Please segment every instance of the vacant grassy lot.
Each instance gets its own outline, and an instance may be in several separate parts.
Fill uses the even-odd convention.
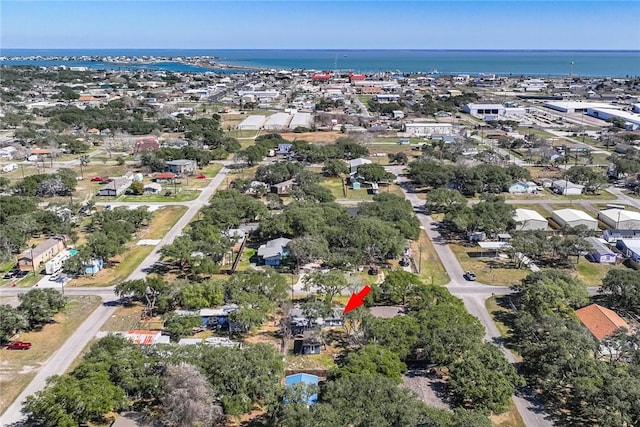
[[[420,231],[420,236],[418,241],[413,241],[411,247],[413,256],[417,264],[420,263],[419,274],[425,284],[444,285],[450,281],[450,279],[435,250],[433,244],[424,231]]]
[[[87,286],[109,286],[114,285],[126,279],[153,249],[153,246],[138,246],[133,242],[129,245],[129,249],[122,254],[111,259],[109,267],[102,270],[94,276],[85,276],[75,279],[70,282],[70,286],[78,287]]]
[[[154,211],[152,220],[149,226],[139,231],[136,237],[139,239],[162,239],[166,234],[189,209],[185,206],[165,206]]]
[[[32,349],[25,351],[0,349],[0,413],[4,412],[36,374],[38,369],[73,333],[90,313],[100,305],[102,299],[92,296],[81,296],[77,297],[71,297],[64,311],[54,317],[54,322],[45,326],[42,330],[20,334],[20,340],[32,343]]]
[[[508,286],[518,282],[531,272],[527,269],[516,269],[512,260],[492,257],[493,253],[487,253],[481,248],[477,246],[469,247],[463,246],[452,242],[449,246],[462,266],[463,270],[471,270],[476,273],[478,281],[490,285]]]
[[[165,202],[169,203],[174,202],[194,201],[200,194],[200,190],[190,190],[178,188],[178,193],[176,194],[172,185],[168,185],[163,187],[162,194],[158,195],[143,195],[135,196],[131,195],[125,196],[121,196],[115,200],[117,201],[130,202],[137,202],[141,203],[148,202]],[[169,197],[164,195],[166,191],[171,191],[171,195]]]
[[[364,187],[359,190],[353,190],[350,184],[347,185],[346,197],[343,190],[342,178],[324,178],[321,182],[322,185],[329,189],[337,200],[367,201],[371,201],[374,195],[369,193],[369,189]],[[392,184],[388,186],[380,186],[380,192],[390,192],[398,195],[403,196],[402,190],[396,184]]]
[[[589,261],[583,257],[580,257],[577,265],[575,265],[575,275],[583,281],[588,286],[600,286],[605,275],[610,271],[616,269],[629,269],[622,265],[613,265],[594,263]]]
[[[140,320],[144,308],[142,304],[137,303],[129,306],[122,306],[117,309],[112,317],[105,323],[101,329],[102,332],[118,332],[131,330],[136,328]]]

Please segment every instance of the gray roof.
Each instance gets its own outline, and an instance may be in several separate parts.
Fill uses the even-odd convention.
[[[60,238],[50,238],[45,241],[41,243],[36,247],[32,249],[29,249],[23,252],[19,257],[20,258],[32,259],[32,254],[34,258],[37,257],[43,253],[59,244],[60,240],[64,242],[64,239]]]
[[[291,239],[284,238],[280,238],[268,241],[267,243],[259,247],[257,252],[258,256],[265,258],[269,258],[280,255],[282,253],[282,249],[287,246]]]
[[[193,164],[197,161],[193,160],[183,159],[179,159],[177,160],[167,161],[166,164],[169,165],[180,166]]]
[[[584,239],[590,243],[593,248],[593,252],[591,253],[596,253],[599,255],[614,255],[614,253],[611,249],[601,242],[599,238],[593,237],[588,237]]]

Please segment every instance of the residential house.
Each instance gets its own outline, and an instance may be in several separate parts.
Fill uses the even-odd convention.
[[[616,247],[618,249],[623,253],[623,255],[629,258],[635,262],[640,262],[640,240],[636,239],[621,239],[617,240]]]
[[[162,335],[160,331],[138,330],[130,330],[123,336],[127,339],[138,345],[170,344],[170,337]]]
[[[157,183],[161,183],[172,182],[176,179],[177,175],[174,173],[168,172],[164,172],[162,173],[157,173],[154,178],[155,182]]]
[[[14,158],[17,154],[17,150],[15,147],[11,146],[7,146],[7,147],[0,148],[0,159],[5,159],[10,160]]]
[[[201,318],[202,326],[207,327],[214,327],[220,329],[228,328],[230,325],[229,316],[233,311],[237,310],[238,306],[233,304],[231,305],[224,306],[217,308],[204,308],[196,311],[188,310],[176,310],[175,314],[179,316],[185,316],[187,317],[192,316]]]
[[[277,155],[285,156],[289,154],[290,154],[293,145],[289,143],[281,143],[283,144],[279,144],[275,153]]]
[[[305,373],[297,373],[299,374],[290,375],[285,377],[285,387],[295,387],[298,385],[302,385],[306,386],[313,385],[317,385],[319,381],[318,376],[313,375]],[[303,397],[308,406],[309,405],[316,403],[318,399],[318,395],[316,391],[312,393],[306,393]],[[303,393],[307,390],[305,389]]]
[[[277,239],[271,240],[259,247],[257,254],[260,263],[271,266],[279,266],[284,258],[288,256],[287,246],[291,241],[291,239],[285,238],[279,238]]]
[[[525,182],[519,181],[509,186],[508,192],[512,194],[537,194],[539,188],[537,184],[533,182]]]
[[[101,196],[108,196],[115,197],[120,195],[124,193],[132,184],[132,180],[125,178],[117,178],[112,181],[106,184],[100,189],[98,195]]]
[[[588,258],[593,261],[598,263],[607,264],[612,264],[616,263],[617,256],[607,244],[605,240],[594,237],[586,237],[585,240],[591,245],[593,249],[589,251]]]
[[[91,259],[88,264],[85,265],[85,274],[91,275],[95,275],[96,274],[102,269],[104,265],[103,260],[102,258],[99,258],[95,259]]]
[[[592,304],[575,311],[575,313],[581,322],[598,341],[610,336],[617,332],[621,327],[629,331],[630,328],[626,321],[625,321],[613,311],[597,304]]]
[[[195,173],[197,169],[197,162],[194,160],[183,159],[166,161],[167,170],[172,173],[179,175],[190,175]]]
[[[134,152],[139,153],[147,151],[154,151],[158,150],[160,146],[157,139],[154,137],[148,137],[136,139],[135,144]]]
[[[358,158],[349,161],[350,174],[355,174],[357,171],[358,167],[368,164],[372,164],[372,161],[364,158]]]
[[[293,187],[294,187],[296,183],[295,180],[291,179],[280,183],[275,184],[271,186],[271,193],[274,193],[280,195],[288,195]]]
[[[640,230],[611,229],[608,229],[603,232],[603,239],[609,243],[615,243],[619,240],[624,240],[622,239],[631,240],[636,240],[640,239]]]
[[[162,186],[160,184],[156,183],[147,183],[149,184],[145,184],[143,188],[143,192],[146,194],[160,194],[162,190]]]
[[[564,179],[560,179],[562,180],[557,180],[553,182],[552,187],[553,191],[558,194],[565,195],[580,195],[583,193],[584,187],[583,185],[573,183]]]
[[[29,249],[20,254],[18,258],[18,266],[20,270],[30,271],[38,269],[41,264],[47,261],[65,249],[66,245],[64,238],[58,237],[50,238],[36,246],[35,248]]]
[[[294,340],[294,344],[293,353],[297,355],[320,354],[321,348],[322,343],[317,334],[312,331],[305,331],[302,335],[298,335]]]

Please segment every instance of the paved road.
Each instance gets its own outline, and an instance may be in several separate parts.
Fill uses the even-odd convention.
[[[16,423],[20,423],[23,417],[20,411],[22,404],[26,397],[44,388],[47,378],[52,375],[64,373],[110,317],[114,314],[116,307],[102,305],[87,318],[74,333],[41,367],[32,381],[5,412],[0,419],[0,425],[4,426]],[[229,172],[226,165],[203,190],[198,198],[188,203],[190,207],[187,211],[148,256],[141,263],[126,280],[132,280],[144,278],[152,265],[160,259],[159,249],[168,244],[180,235],[183,229],[207,202]],[[98,295],[108,301],[116,298],[113,292],[113,287],[105,288],[65,288],[65,295]],[[25,292],[30,289],[1,288],[0,295],[14,295],[21,292]]]
[[[467,282],[462,278],[463,271],[454,254],[437,230],[431,217],[424,213],[423,208],[425,202],[417,197],[416,193],[411,193],[404,191],[405,196],[411,203],[422,226],[433,243],[436,251],[451,280],[447,287],[452,294],[462,299],[468,312],[478,318],[485,329],[485,337],[486,342],[502,343],[502,338],[500,332],[491,317],[484,304],[486,299],[495,294],[509,294],[509,288],[502,286],[490,286],[475,282]],[[535,399],[527,400],[514,395],[513,400],[526,426],[531,427],[549,427],[553,425],[545,411]],[[386,169],[397,175],[400,184],[407,179],[402,174],[402,166],[393,166]],[[501,345],[499,345],[505,356],[512,364],[516,361],[513,353]]]

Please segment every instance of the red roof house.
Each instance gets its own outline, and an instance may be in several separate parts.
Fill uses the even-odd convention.
[[[597,340],[601,340],[613,334],[621,328],[630,329],[628,324],[613,311],[597,304],[592,304],[576,311],[576,315],[583,324]]]

